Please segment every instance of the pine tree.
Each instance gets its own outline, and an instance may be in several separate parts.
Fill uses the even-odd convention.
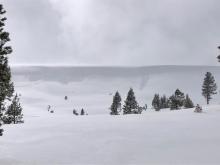
[[[187,108],[185,109],[190,108],[194,108],[195,107],[194,104],[190,98],[188,94],[187,94],[185,99],[184,102],[184,108]]]
[[[83,108],[82,107],[80,115],[85,115],[85,112]]]
[[[218,55],[217,58],[220,63],[220,55]],[[220,46],[218,46],[219,51],[220,50]]]
[[[121,108],[121,97],[118,91],[117,91],[114,96],[113,98],[113,102],[110,108],[111,112],[109,113],[112,115],[119,115],[119,112]]]
[[[14,91],[14,87],[12,82],[11,81],[11,73],[10,68],[8,65],[8,59],[7,55],[8,55],[13,52],[11,47],[6,45],[10,40],[8,32],[4,31],[4,29],[6,18],[4,15],[6,12],[4,9],[2,4],[0,4],[0,114],[2,114],[2,112],[5,108],[4,106],[4,102],[8,99],[9,101],[12,96]],[[2,134],[3,129],[0,129],[0,134]],[[1,123],[1,119],[0,121]]]
[[[184,93],[183,93],[178,89],[177,89],[174,94],[170,97],[170,109],[172,110],[176,110],[180,109],[183,105],[185,98]]]
[[[161,105],[161,109],[164,109],[169,108],[169,101],[165,95],[163,95],[160,99]]]
[[[217,93],[217,86],[215,82],[214,76],[209,72],[207,72],[205,76],[202,88],[202,94],[205,98],[207,102],[208,105],[210,101],[212,99],[212,95],[218,94]]]
[[[16,94],[13,99],[11,104],[8,108],[5,114],[6,117],[11,119],[14,124],[21,122],[23,122],[22,120],[23,116],[22,112],[22,108],[19,101],[18,95]]]
[[[155,110],[158,111],[161,109],[161,103],[159,94],[155,94],[152,102],[152,105]]]
[[[141,110],[140,110],[137,102],[135,96],[134,92],[132,88],[130,88],[129,93],[128,91],[127,97],[125,101],[125,103],[123,107],[123,114],[137,114],[141,113]]]

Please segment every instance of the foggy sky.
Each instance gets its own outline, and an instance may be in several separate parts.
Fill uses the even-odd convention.
[[[145,65],[218,65],[216,57],[219,53],[217,47],[220,43],[220,0],[0,0],[7,11],[7,31],[9,31],[11,40],[10,44],[13,48],[14,52],[10,57],[11,64],[46,65],[116,65],[138,66]]]

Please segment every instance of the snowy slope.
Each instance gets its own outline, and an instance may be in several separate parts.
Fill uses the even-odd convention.
[[[33,111],[25,116],[25,123],[21,125],[4,125],[5,132],[4,136],[0,138],[0,165],[18,164],[35,165],[77,164],[75,165],[84,164],[89,165],[93,164],[100,165],[106,164],[121,165],[126,165],[130,164],[141,165],[151,164],[166,165],[175,164],[186,165],[190,164],[195,165],[216,165],[220,164],[220,131],[220,106],[212,106],[208,108],[204,107],[206,113],[197,114],[190,110],[154,112],[149,111],[142,115],[111,116],[109,115],[74,116],[66,114],[50,114],[43,110]]]
[[[112,101],[112,94],[118,89],[124,100],[130,87],[133,87],[137,98],[141,106],[147,103],[149,106],[155,93],[165,94],[169,96],[173,93],[176,88],[180,88],[184,92],[189,94],[195,103],[205,104],[205,100],[201,95],[201,87],[205,73],[208,71],[212,72],[215,77],[217,82],[220,82],[220,67],[198,66],[153,66],[151,67],[104,67],[13,67],[12,70],[14,80],[16,85],[16,89],[22,96],[21,98],[24,106],[28,114],[28,109],[42,109],[46,110],[46,107],[50,104],[57,113],[72,113],[73,108],[78,109],[84,108],[90,114],[104,114],[108,113],[108,109]],[[219,103],[220,97],[216,95],[211,103]],[[66,102],[63,97],[67,95],[69,99]]]
[[[191,95],[195,102],[206,103],[201,95],[201,86],[205,72],[210,71],[216,78],[217,82],[220,82],[220,67],[208,67],[162,66],[160,67],[122,68],[110,68],[104,67],[100,68],[90,67],[13,67],[13,77],[16,85],[16,89],[21,95],[22,103],[24,108],[25,120],[25,124],[15,125],[4,125],[5,132],[3,137],[0,137],[0,165],[24,164],[28,165],[37,164],[43,165],[70,164],[84,164],[88,165],[95,164],[101,164],[126,165],[131,164],[138,165],[155,164],[168,165],[173,164],[212,165],[216,165],[220,164],[220,132],[220,106],[203,107],[205,112],[201,114],[194,113],[193,109],[176,111],[164,110],[160,112],[156,112],[149,110],[141,115],[110,116],[108,108],[112,100],[112,92],[119,90],[124,99],[129,88],[133,87],[136,93],[138,99],[141,104],[150,103],[155,91],[169,95],[178,87]],[[72,108],[85,108],[90,116],[72,116]],[[53,114],[49,114],[46,108],[49,103],[56,112]],[[212,102],[215,104],[220,100],[218,94]],[[68,101],[64,100],[64,95],[68,95]]]

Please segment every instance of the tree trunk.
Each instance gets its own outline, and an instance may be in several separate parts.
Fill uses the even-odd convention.
[[[13,108],[14,115],[13,113],[14,120],[14,124],[16,124],[15,118],[16,120],[15,108]]]

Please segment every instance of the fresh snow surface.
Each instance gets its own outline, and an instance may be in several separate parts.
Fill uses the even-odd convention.
[[[201,95],[201,87],[205,73],[208,71],[212,72],[216,79],[216,82],[220,82],[220,67],[194,66],[158,66],[153,67],[121,68],[101,67],[12,67],[13,79],[16,86],[16,90],[21,96],[21,100],[24,110],[24,117],[25,123],[17,125],[4,125],[4,134],[0,139],[0,165],[9,165],[20,164],[33,165],[37,164],[50,165],[64,164],[89,165],[93,164],[134,165],[158,164],[167,165],[185,164],[200,165],[220,165],[220,116],[219,95],[215,95],[211,103],[217,105],[208,107],[203,106],[205,112],[200,114],[193,113],[193,109],[176,111],[163,110],[159,113],[149,109],[141,115],[109,116],[109,110],[114,92],[118,89],[124,100],[130,87],[133,87],[138,101],[143,106],[146,102],[149,106],[155,93],[165,94],[169,96],[178,88],[190,95],[195,103],[205,104],[205,100]],[[90,114],[87,116],[73,116],[72,112],[73,108],[78,110],[83,108]],[[55,113],[52,114],[47,111],[47,105],[51,105]],[[64,100],[64,96],[68,96],[68,100]]]
[[[50,114],[46,111],[41,109],[36,109],[25,116],[25,123],[18,125],[4,125],[5,132],[3,137],[0,137],[0,164],[3,165],[15,164],[38,165],[74,164],[78,165],[83,164],[88,165],[95,164],[102,165],[106,164],[119,165],[144,165],[148,164],[175,165],[181,164],[188,165],[219,165],[220,163],[220,106],[212,106],[208,107],[203,107],[205,113],[194,113],[193,109],[174,111],[165,110],[160,112],[156,112],[149,110],[141,115],[112,116],[106,115],[75,116],[66,114]]]

